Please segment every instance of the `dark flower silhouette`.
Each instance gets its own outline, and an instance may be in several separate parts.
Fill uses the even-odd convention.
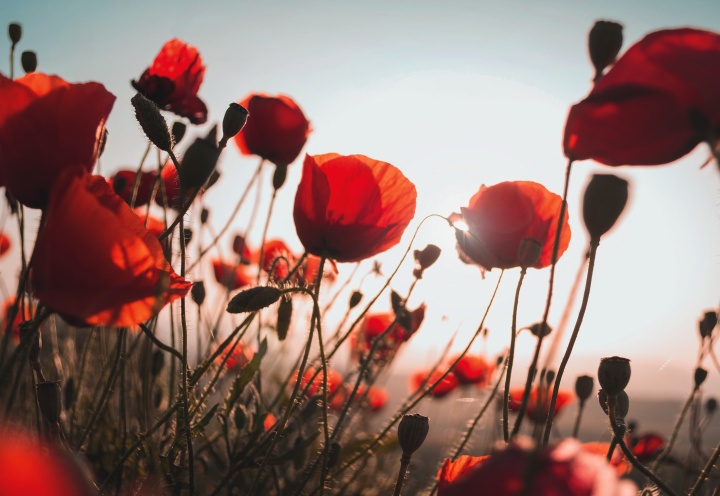
[[[60,174],[67,169],[91,171],[98,157],[106,120],[116,98],[97,82],[71,84],[58,77],[39,73],[30,73],[16,80],[12,80],[0,75],[0,170],[0,186],[5,186],[20,203],[31,208],[42,208],[46,203],[50,189]]]
[[[203,79],[205,70],[200,54],[196,48],[178,39],[173,39],[165,43],[149,68],[145,70],[138,81],[133,80],[131,84],[139,92],[152,101],[160,108],[187,118],[194,124],[202,124],[206,122],[208,110],[205,104],[197,95],[198,91]]]
[[[307,252],[319,256],[329,257],[339,262],[352,262],[366,259],[384,251],[399,243],[405,229],[414,216],[416,203],[416,187],[393,165],[360,155],[343,156],[335,154],[313,156],[307,155],[304,162],[302,178],[295,197],[294,216],[297,233]]]
[[[571,108],[566,124],[564,140],[565,155],[572,160],[592,159],[607,165],[660,165],[677,160],[688,153],[701,142],[716,142],[720,137],[720,99],[716,96],[720,83],[720,34],[691,28],[654,31],[628,49],[607,73],[597,82],[587,98]]]
[[[132,326],[145,321],[155,315],[168,303],[187,294],[191,285],[172,270],[155,235],[147,231],[134,211],[110,188],[105,178],[84,173],[80,175],[71,170],[61,175],[51,191],[47,207],[45,224],[38,236],[33,256],[34,262],[31,281],[35,295],[42,303],[77,325]]]
[[[519,267],[522,263],[520,249],[524,239],[534,240],[540,245],[540,256],[531,267],[538,268],[548,267],[551,263],[553,248],[562,201],[561,197],[549,191],[543,186],[537,183],[526,181],[502,182],[489,187],[482,185],[478,191],[470,200],[468,207],[461,208],[462,218],[468,227],[467,231],[456,230],[457,246],[461,259],[470,263],[475,263],[486,269]],[[565,214],[558,250],[558,258],[566,251],[570,240],[570,228]]]
[[[286,166],[293,162],[299,155],[311,130],[310,122],[306,118],[299,106],[288,96],[280,95],[274,97],[259,93],[249,95],[239,104],[248,110],[249,118],[246,125],[235,137],[235,141],[241,152],[246,155],[257,155],[279,166]]]

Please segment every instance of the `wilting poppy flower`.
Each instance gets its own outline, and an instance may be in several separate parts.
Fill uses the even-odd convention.
[[[17,311],[11,325],[11,331],[15,340],[19,342],[20,338],[20,324],[24,321],[28,321],[32,319],[34,311],[34,306],[25,304],[23,313],[20,306],[18,306]],[[15,303],[15,296],[11,296],[6,298],[2,305],[2,320],[0,323],[0,329],[4,332],[7,327],[9,314]]]
[[[410,388],[411,392],[415,392],[421,389],[431,385],[438,381],[443,374],[440,370],[431,371],[427,370],[420,370],[411,374],[410,379]],[[455,389],[459,383],[457,377],[452,373],[448,373],[429,393],[438,398],[444,397]]]
[[[51,76],[40,73],[30,73],[16,80],[12,80],[0,75],[0,177],[0,186],[5,186],[19,202],[31,208],[42,208],[47,201],[50,189],[62,171],[68,169],[92,171],[97,159],[105,124],[116,97],[108,92],[103,85],[93,82],[78,84],[71,84],[56,76]]]
[[[717,97],[717,89],[720,85],[720,34],[691,28],[654,31],[631,47],[595,85],[587,98],[572,107],[569,113],[564,134],[565,155],[572,160],[593,159],[607,165],[660,165],[679,159],[701,142],[720,140],[720,101]]]
[[[542,268],[551,265],[553,248],[562,201],[561,197],[549,191],[543,186],[537,183],[527,181],[502,182],[489,187],[482,185],[476,194],[470,199],[468,207],[461,208],[462,218],[468,227],[467,231],[456,230],[457,246],[461,258],[469,263],[477,263],[483,268],[489,270],[496,267],[503,269],[522,266],[523,262],[520,258],[519,250],[524,239],[531,239],[540,244],[540,255],[535,264],[529,265],[535,268]],[[558,258],[566,251],[570,240],[570,231],[566,212],[558,249]]]
[[[311,129],[308,121],[300,108],[290,97],[283,95],[273,97],[263,94],[250,94],[239,104],[248,110],[249,118],[245,126],[234,138],[237,145],[241,152],[246,155],[257,155],[279,166],[289,165],[298,157],[306,141]]]
[[[155,236],[147,231],[138,217],[122,199],[114,193],[103,177],[86,174],[80,175],[67,171],[58,178],[50,194],[46,212],[46,222],[38,236],[33,257],[34,262],[31,279],[35,295],[43,304],[75,323],[89,325],[132,326],[145,321],[155,315],[168,303],[186,294],[192,285],[174,272],[164,257],[161,245]]]
[[[552,396],[552,388],[543,389],[543,397],[539,396],[538,388],[536,387],[531,390],[526,412],[528,417],[535,422],[545,422]],[[568,391],[559,390],[554,410],[555,415],[559,414],[562,409],[573,401],[574,394]],[[510,390],[509,397],[509,409],[513,411],[518,411],[521,405],[524,388]]]
[[[237,265],[233,264],[228,264],[216,259],[212,261],[214,275],[217,282],[221,284],[229,290],[234,290],[256,283],[257,273],[253,273],[251,266],[242,263]]]
[[[416,203],[416,187],[396,168],[390,164],[371,159],[362,155],[343,156],[334,154],[311,156],[307,154],[304,162],[302,178],[295,198],[294,217],[297,233],[306,250],[311,254],[333,258],[339,262],[355,262],[371,257],[386,250],[399,243],[405,229],[414,216]]]
[[[120,170],[111,177],[109,181],[114,191],[129,204],[132,202],[132,195],[137,175],[137,171],[129,170]],[[138,186],[134,206],[135,207],[143,206],[149,203],[151,198],[154,184],[157,177],[157,173],[153,171],[149,172],[142,172],[141,170],[138,181]]]
[[[4,233],[0,233],[0,256],[1,256],[8,252],[11,246],[10,240]]]
[[[134,88],[156,104],[161,109],[170,111],[182,117],[186,117],[194,124],[204,124],[207,119],[207,108],[203,101],[197,96],[198,91],[204,77],[205,67],[197,49],[178,39],[172,39],[164,44],[150,67],[144,71],[139,80],[131,83]]]
[[[555,447],[536,449],[529,438],[518,438],[507,444],[497,444],[491,454],[485,459],[472,458],[454,462],[446,461],[439,475],[438,496],[465,496],[471,494],[484,494],[496,496],[519,496],[523,494],[542,496],[570,495],[575,496],[634,496],[638,490],[632,482],[620,480],[615,470],[607,462],[603,456],[582,450],[579,442],[573,439],[566,439]]]
[[[453,371],[458,380],[462,384],[476,384],[480,386],[487,385],[495,369],[495,363],[487,360],[482,355],[477,355],[465,354],[457,363]],[[458,358],[456,357],[449,362],[452,363]]]
[[[665,448],[666,442],[663,436],[652,433],[648,433],[634,440],[632,446],[632,453],[641,461],[646,461],[654,458]]]

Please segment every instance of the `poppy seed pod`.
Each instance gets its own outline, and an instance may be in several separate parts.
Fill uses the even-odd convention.
[[[602,358],[598,369],[598,378],[600,386],[608,395],[615,395],[623,391],[629,382],[631,374],[630,361],[629,359],[616,356],[610,357]]]
[[[717,313],[713,311],[709,311],[704,314],[702,319],[699,323],[699,330],[700,334],[703,339],[711,336],[714,329],[717,325],[718,321]]]
[[[175,121],[172,126],[171,131],[172,137],[175,144],[179,143],[183,138],[185,134],[187,128],[186,124],[181,121]]]
[[[695,369],[694,374],[694,380],[695,388],[699,388],[706,379],[708,375],[708,371],[704,369],[699,367]]]
[[[43,416],[49,423],[54,424],[60,421],[62,410],[62,394],[60,381],[52,381],[48,382],[41,382],[36,385],[36,391],[39,408]]]
[[[138,93],[130,100],[135,110],[135,116],[147,138],[162,151],[169,152],[172,148],[172,139],[165,120],[162,116],[157,106],[150,100],[140,93]]]
[[[583,201],[583,220],[592,242],[597,243],[602,235],[612,228],[625,208],[628,198],[628,181],[611,174],[594,174],[585,190]]]
[[[202,305],[206,297],[206,291],[204,282],[200,281],[196,282],[192,285],[191,292],[191,297],[198,305]]]
[[[37,68],[37,54],[33,51],[24,51],[21,55],[21,64],[23,69],[26,73],[30,73],[34,72]]]
[[[364,297],[363,296],[362,292],[355,290],[357,291],[353,291],[349,300],[349,308],[351,309],[358,305],[362,299]]]
[[[629,411],[629,397],[623,390],[619,394],[615,395],[615,414],[618,419],[624,419],[627,415]],[[608,402],[608,395],[602,388],[598,392],[598,397],[599,403],[604,412],[609,415]]]
[[[247,109],[239,104],[232,102],[229,106],[224,115],[222,124],[223,136],[221,141],[223,145],[227,143],[228,140],[238,134],[246,124],[249,114]]]
[[[622,46],[623,38],[623,26],[617,22],[600,20],[595,22],[589,33],[588,40],[588,49],[590,58],[596,72],[594,77],[594,81],[599,80],[602,76],[604,69],[613,64]]]
[[[594,388],[594,379],[590,376],[586,375],[582,375],[577,377],[575,385],[575,392],[581,403],[586,401],[592,393]]]
[[[398,426],[398,440],[403,452],[403,456],[410,456],[421,447],[424,442],[429,431],[429,418],[418,414],[411,415],[404,415]]]
[[[10,23],[8,26],[8,34],[13,46],[16,45],[20,40],[22,36],[22,26],[17,23]]]
[[[718,405],[718,401],[714,398],[710,398],[706,401],[705,406],[705,410],[707,411],[708,415],[713,414],[717,409]]]
[[[212,143],[204,139],[196,139],[194,143],[186,150],[179,168],[178,173],[181,185],[186,192],[194,188],[199,188],[207,183],[216,167],[220,154],[220,150]]]

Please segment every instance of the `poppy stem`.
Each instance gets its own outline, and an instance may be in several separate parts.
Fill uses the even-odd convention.
[[[577,439],[579,431],[580,425],[586,402],[585,400],[581,400],[578,409],[573,429],[572,433],[572,437]],[[609,452],[610,454],[614,451],[614,446],[611,442],[611,447]]]
[[[142,168],[146,159],[150,152],[152,147],[152,142],[148,141],[146,149],[142,157],[134,178],[131,193],[131,200],[129,204],[131,208],[135,208],[135,204],[137,200],[137,196],[140,184],[140,181],[142,173]],[[155,178],[155,181],[158,181],[160,176]]]
[[[510,440],[509,433],[509,397],[511,376],[514,358],[517,329],[517,313],[519,302],[519,297],[522,284],[527,271],[527,267],[522,267],[516,289],[513,307],[510,346],[506,361],[505,387],[503,397],[503,414],[502,423],[504,440],[506,443]]]
[[[150,329],[144,324],[140,322],[139,326],[144,334],[160,349],[171,354],[177,358],[182,361],[183,357],[182,354],[175,349],[161,342]]]
[[[660,454],[656,458],[651,468],[653,472],[657,469],[662,461],[669,455],[673,448],[683,422],[692,403],[697,393],[699,388],[698,386],[694,386],[692,391],[685,402],[675,423],[673,429],[670,439]]]
[[[393,496],[400,496],[402,487],[404,483],[408,467],[412,456],[403,454],[401,457],[401,462],[400,466]]]
[[[718,444],[712,454],[703,468],[698,478],[690,492],[688,496],[696,496],[700,490],[706,479],[708,478],[711,471],[714,467],[720,457],[720,444]],[[719,485],[712,494],[714,495],[718,494],[718,489]]]
[[[586,282],[581,304],[573,331],[560,365],[558,369],[554,384],[553,392],[548,410],[543,441],[543,447],[548,444],[555,413],[555,407],[560,387],[562,377],[570,357],[582,323],[589,299],[597,249],[599,244],[599,239],[591,239],[590,244]]]

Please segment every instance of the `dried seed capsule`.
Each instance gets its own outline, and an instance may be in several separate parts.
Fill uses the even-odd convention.
[[[411,456],[415,451],[421,447],[425,440],[429,431],[429,422],[428,417],[416,414],[404,415],[398,427],[398,440],[403,452],[403,456]]]
[[[609,395],[614,395],[623,391],[629,382],[631,374],[630,360],[625,358],[615,356],[611,357],[602,358],[598,370],[598,378],[601,388]]]
[[[586,375],[582,375],[577,377],[575,385],[575,392],[581,403],[585,401],[589,398],[593,391],[594,387],[594,379],[590,376]]]
[[[583,201],[583,220],[592,242],[599,242],[600,237],[612,228],[625,208],[628,198],[628,181],[611,174],[594,174],[585,190]]]
[[[24,51],[21,55],[21,63],[23,70],[27,73],[31,73],[36,71],[38,62],[36,53],[33,51]]]

